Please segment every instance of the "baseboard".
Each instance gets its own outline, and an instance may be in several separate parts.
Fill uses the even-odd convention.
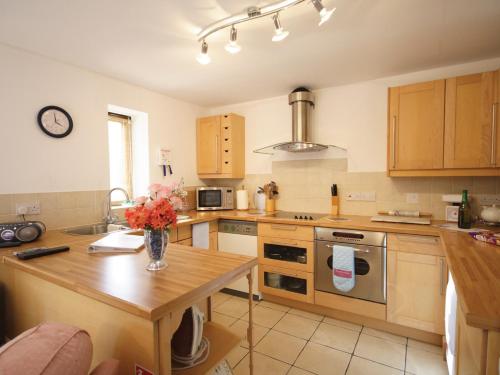
[[[234,296],[240,297],[243,298],[248,299],[248,297],[249,293],[235,290],[227,288],[223,288],[220,292]],[[259,301],[263,298],[259,295],[253,294],[253,300],[255,301]]]

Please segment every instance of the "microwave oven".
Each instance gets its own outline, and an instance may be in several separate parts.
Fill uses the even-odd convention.
[[[234,189],[229,187],[197,187],[196,192],[197,210],[201,211],[210,210],[230,210],[234,208]]]

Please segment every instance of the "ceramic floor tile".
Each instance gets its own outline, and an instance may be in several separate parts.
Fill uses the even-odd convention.
[[[225,293],[218,292],[213,295],[212,296],[212,307],[214,308],[224,302],[230,299],[231,297],[231,296]]]
[[[344,375],[349,363],[351,355],[347,353],[330,348],[325,346],[310,342],[308,342],[306,346],[293,366],[295,366],[319,375]]]
[[[288,375],[314,375],[314,374],[308,371],[306,371],[302,369],[296,367],[292,367],[287,374]]]
[[[441,354],[442,352],[442,347],[440,346],[430,344],[408,338],[408,346],[411,347],[422,350],[431,352],[437,354]]]
[[[406,345],[407,341],[407,338],[382,331],[366,327],[363,327],[362,333],[372,336],[395,342],[397,343]]]
[[[322,322],[349,329],[359,332],[362,330],[362,326],[360,325],[344,321],[331,318],[327,317],[326,316]]]
[[[289,307],[275,303],[266,301],[261,301],[259,304],[260,306],[270,308],[281,311],[286,312],[290,310],[290,307]]]
[[[253,309],[253,320],[255,324],[263,326],[268,328],[272,328],[285,314],[285,312],[280,311],[263,307],[259,305]],[[248,321],[248,311],[241,319],[243,320]]]
[[[226,359],[231,367],[232,368],[236,367],[236,366],[245,356],[248,352],[248,349],[240,346],[238,346],[229,352],[225,359]]]
[[[213,310],[219,313],[237,318],[240,318],[248,312],[248,303],[244,300],[236,297],[236,298],[233,297],[228,300],[215,307]]]
[[[230,330],[243,339],[240,345],[248,349],[247,333],[248,325],[248,321],[238,320],[230,328]],[[258,325],[254,323],[253,328],[253,343],[254,347],[265,335],[270,329],[265,327]]]
[[[403,371],[398,370],[375,362],[364,359],[359,357],[353,356],[349,365],[346,375],[404,375]]]
[[[405,370],[405,363],[406,345],[399,344],[391,341],[368,335],[361,333],[360,337],[356,346],[354,354],[357,356],[367,359],[402,370]]]
[[[274,359],[256,352],[254,352],[254,356],[253,360],[254,364],[254,369],[253,373],[256,375],[284,375],[287,373],[291,366],[283,362]],[[249,375],[249,355],[246,355],[235,368],[233,371],[234,375]]]
[[[331,347],[335,349],[341,350],[349,353],[353,353],[359,336],[359,332],[344,328],[324,323],[322,322],[311,338],[312,343],[313,342]]]
[[[447,375],[448,373],[446,362],[442,358],[441,354],[436,354],[431,352],[418,349],[412,347],[408,347],[406,361],[406,372],[417,375]]]
[[[236,318],[226,315],[213,311],[212,312],[212,321],[214,321],[214,322],[222,325],[228,327],[237,321],[237,318]]]
[[[318,326],[320,322],[313,320],[309,319],[295,315],[290,314],[286,314],[273,328],[275,330],[308,340],[313,334],[315,330]]]
[[[289,313],[310,319],[318,321],[322,321],[324,317],[325,316],[321,315],[305,311],[297,309],[293,309],[293,308],[289,310]]]
[[[255,346],[255,351],[287,363],[293,364],[307,342],[307,341],[296,337],[272,330]]]

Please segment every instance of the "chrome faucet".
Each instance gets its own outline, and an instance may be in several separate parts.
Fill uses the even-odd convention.
[[[124,189],[119,187],[115,187],[110,190],[107,194],[107,211],[106,215],[104,219],[106,223],[107,224],[111,224],[115,223],[118,219],[117,215],[113,215],[112,212],[111,207],[111,196],[114,191],[122,191],[126,197],[126,201],[129,201],[130,199],[128,192]]]

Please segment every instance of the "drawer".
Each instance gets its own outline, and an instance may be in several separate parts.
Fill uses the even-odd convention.
[[[286,239],[291,239],[307,241],[314,241],[314,228],[311,226],[304,226],[289,224],[260,223],[258,225],[258,235],[265,237],[270,237]]]
[[[192,238],[187,238],[189,239],[186,239],[176,242],[181,245],[192,246]]]
[[[389,233],[387,237],[387,246],[388,250],[428,255],[444,256],[444,254],[440,237],[434,236],[411,235],[407,234],[401,234]]]
[[[192,226],[190,225],[182,225],[184,226],[180,226],[177,228],[178,236],[178,241],[179,241],[191,238],[192,236]]]
[[[262,264],[290,269],[308,272],[314,272],[314,242],[291,239],[284,239],[269,237],[264,237],[260,236],[258,239],[258,254],[259,264]],[[305,257],[305,262],[302,261]]]
[[[263,293],[302,302],[310,303],[314,303],[314,274],[300,271],[296,271],[282,268],[265,265],[261,265],[258,267],[259,271],[259,290]],[[276,281],[276,276],[278,277],[279,281]]]

